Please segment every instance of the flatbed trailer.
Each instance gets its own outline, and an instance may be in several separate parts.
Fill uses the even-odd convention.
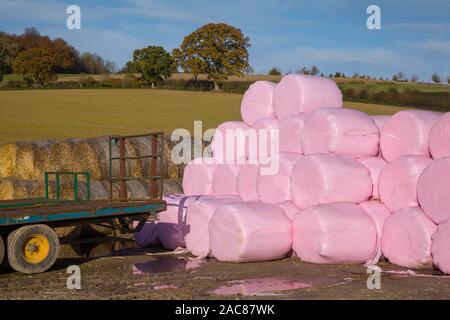
[[[114,220],[117,228],[133,231],[133,221],[139,221],[137,231],[152,215],[155,219],[157,213],[166,210],[166,204],[162,199],[162,184],[161,175],[163,164],[163,133],[153,133],[146,135],[110,138],[110,186],[112,190],[114,183],[120,183],[119,196],[115,198],[112,191],[108,200],[90,200],[90,174],[85,172],[50,172],[45,174],[45,194],[44,198],[34,199],[6,200],[0,202],[0,265],[5,259],[11,267],[19,272],[28,274],[44,272],[50,268],[58,258],[59,250],[59,240],[54,228],[87,224],[95,224],[107,222]],[[127,157],[125,153],[125,141],[128,139],[148,136],[152,139],[151,148],[151,154],[147,156],[139,156],[140,159],[150,158],[150,177],[127,177],[125,161],[137,157]],[[126,181],[134,179],[148,179],[150,183],[149,197],[142,199],[133,199],[128,197],[126,185]],[[60,175],[69,175],[73,177],[74,183],[74,199],[61,199],[60,190]],[[86,199],[80,199],[78,187],[80,175],[86,177],[87,193]],[[56,194],[53,199],[49,194],[49,178],[52,174],[56,177]],[[112,163],[114,159],[120,161],[119,170],[119,176],[113,177]],[[119,148],[119,156],[113,158],[112,154],[113,144]]]

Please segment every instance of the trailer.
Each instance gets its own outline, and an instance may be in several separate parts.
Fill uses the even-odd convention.
[[[59,227],[76,226],[86,224],[98,224],[114,221],[113,227],[127,232],[138,231],[150,217],[156,219],[156,213],[166,210],[166,203],[162,200],[163,188],[162,176],[163,160],[164,136],[162,132],[140,135],[110,137],[109,150],[109,173],[110,197],[106,200],[91,200],[90,193],[90,172],[46,172],[44,177],[45,189],[43,198],[0,201],[0,264],[5,262],[16,271],[27,274],[41,273],[46,271],[53,266],[59,256],[59,239],[54,229]],[[149,138],[149,153],[144,155],[130,156],[126,155],[126,141],[135,138]],[[128,196],[126,182],[131,180],[147,180],[149,184],[149,196],[145,198],[132,198]],[[127,176],[127,169],[126,162],[147,159],[150,165],[148,176]],[[61,194],[61,177],[72,177],[73,189],[73,199],[64,199]],[[119,162],[117,167],[119,171],[118,175],[114,175],[113,165],[115,161]],[[86,186],[84,198],[80,193],[80,184]],[[115,184],[119,184],[118,196],[114,195],[113,188]],[[117,152],[118,156],[113,156],[113,151]],[[52,183],[55,191],[51,191]]]

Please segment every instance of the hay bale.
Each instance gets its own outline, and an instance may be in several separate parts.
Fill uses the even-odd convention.
[[[14,143],[7,143],[0,145],[0,178],[4,178],[9,177],[13,175],[15,171],[17,152],[17,145]]]
[[[21,180],[14,177],[9,177],[11,178],[0,179],[0,200],[26,199],[31,198],[39,198],[43,197],[44,193],[44,181]]]
[[[37,177],[42,178],[42,172],[38,172],[37,168],[35,166],[35,156],[37,147],[35,144],[27,142],[17,142],[16,161],[16,165],[14,168],[13,176],[15,176],[21,179],[29,180],[33,180],[37,178]]]
[[[102,166],[98,158],[98,154],[99,150],[96,150],[92,145],[92,141],[87,140],[83,140],[74,147],[73,152],[74,171],[85,171],[90,172],[92,179],[99,180],[103,177],[102,172]]]

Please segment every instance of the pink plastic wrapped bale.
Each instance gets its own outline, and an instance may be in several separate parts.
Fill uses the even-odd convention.
[[[417,188],[419,177],[425,168],[432,163],[431,159],[425,156],[407,155],[396,159],[383,168],[379,176],[379,193],[381,202],[383,202],[390,212],[393,212],[406,207],[418,206]]]
[[[172,250],[181,247],[181,248],[185,247],[185,241],[184,239],[187,232],[186,221],[186,216],[187,208],[192,202],[201,198],[201,196],[187,196],[180,194],[176,194],[172,195],[167,195],[163,197],[167,204],[167,210],[158,214],[159,219],[156,225],[158,234],[162,245],[165,249]]]
[[[450,157],[446,157],[434,161],[424,170],[419,178],[418,187],[417,186],[418,201],[421,207],[429,218],[437,224],[439,224],[450,218]]]
[[[300,209],[295,205],[293,201],[285,201],[277,204],[285,213],[290,220],[292,221],[296,215],[300,212]]]
[[[263,118],[256,121],[252,127],[254,136],[257,139],[250,138],[249,141],[248,153],[250,161],[250,163],[255,163],[254,161],[255,159],[259,160],[264,159],[275,153],[279,153],[279,129],[280,121],[275,118]]]
[[[138,247],[142,247],[155,246],[159,245],[161,243],[160,240],[157,228],[157,222],[153,221],[147,221],[142,228],[142,229],[137,232],[134,233],[135,240]],[[134,222],[133,223],[133,227],[136,228],[140,222],[136,221]]]
[[[390,120],[391,116],[385,115],[371,115],[373,116],[369,116],[374,120],[375,123],[378,127],[380,131],[380,133],[386,123]]]
[[[246,133],[249,128],[244,122],[238,121],[231,121],[223,123],[218,126],[211,142],[211,151],[217,163],[226,164],[235,164],[244,163],[248,155],[248,140]]]
[[[241,104],[241,116],[243,120],[247,125],[252,126],[256,120],[263,118],[275,118],[276,115],[273,109],[273,95],[277,84],[269,81],[257,81],[251,85],[244,95]]]
[[[210,256],[209,225],[212,217],[219,206],[226,203],[238,202],[242,201],[237,197],[204,197],[191,203],[188,207],[186,221],[188,231],[185,237],[186,248],[195,256],[202,257]]]
[[[450,156],[450,111],[441,116],[436,122],[433,126],[430,132],[429,141],[429,147],[431,155],[434,159],[438,159]]]
[[[237,178],[239,174],[241,166],[237,165],[219,164],[216,168],[213,179],[213,194],[216,196],[237,196]]]
[[[378,183],[379,177],[381,171],[387,164],[387,163],[383,158],[379,157],[366,157],[362,158],[359,158],[358,161],[362,164],[369,170],[370,174],[373,184],[373,188],[372,199],[375,200],[379,199]]]
[[[380,138],[380,145],[383,158],[390,162],[403,155],[420,155],[430,157],[429,146],[429,136],[431,128],[439,117],[439,113],[419,110],[406,110],[395,113],[391,118],[383,127]]]
[[[212,185],[214,173],[217,165],[213,164],[214,160],[211,158],[197,158],[192,161],[185,167],[184,172],[182,185],[184,194],[188,196],[191,195],[212,195],[213,193]]]
[[[257,187],[257,181],[259,173],[259,164],[246,164],[242,165],[237,178],[237,192],[240,198],[245,201],[258,200]]]
[[[302,150],[305,154],[326,153],[333,153],[346,155],[354,157],[359,157],[376,156],[379,152],[379,130],[373,119],[365,113],[355,110],[354,109],[321,109],[314,112],[308,116],[305,120],[302,137]]]
[[[419,207],[408,207],[395,212],[391,216],[386,219],[383,229],[381,242],[383,255],[392,263],[401,266],[409,268],[422,268],[430,265],[432,261],[431,252],[431,238],[437,227],[432,221],[428,219]]]
[[[239,203],[230,203],[219,206],[211,220],[210,225],[210,242],[213,256],[220,261],[237,262],[244,262],[267,261],[281,259],[285,258],[290,251],[292,244],[291,225],[290,221],[282,209],[275,205],[259,203],[260,202],[241,202]]]
[[[343,108],[343,103],[342,94],[335,82],[327,78],[314,76],[291,74],[282,78],[282,79],[275,89],[273,105],[277,117],[282,120],[299,113],[303,113],[307,114],[321,108]]]
[[[304,124],[305,118],[306,116],[303,114],[297,114],[280,121],[279,129],[280,141],[280,152],[288,152],[303,153],[302,148],[301,141]]]
[[[291,178],[291,192],[293,201],[298,207],[302,209],[319,204],[337,202],[341,202],[360,203],[369,200],[372,195],[372,180],[370,176],[369,170],[356,160],[349,157],[332,154],[317,154],[305,156],[297,162],[292,171]]]
[[[382,255],[381,243],[381,239],[383,227],[386,219],[390,216],[390,212],[388,210],[381,202],[377,201],[367,201],[359,204],[372,219],[376,227],[377,233],[377,249],[375,254],[371,261],[368,261],[369,266],[378,263]]]
[[[273,157],[278,157],[278,162],[279,164],[277,173],[272,175],[269,174],[263,175],[261,169],[257,181],[257,191],[259,200],[265,203],[269,203],[274,204],[290,200],[292,199],[291,195],[290,182],[291,173],[294,166],[297,162],[303,158],[303,155],[295,153],[280,153],[277,155],[273,155]]]
[[[431,251],[434,265],[438,267],[443,273],[450,274],[450,252],[449,248],[450,240],[450,220],[438,225],[438,230],[433,234],[432,239],[432,246]]]
[[[293,249],[299,258],[303,261],[311,263],[324,264],[354,264],[365,263],[373,259],[376,252],[377,240],[377,231],[373,221],[359,205],[348,203],[330,203],[310,207],[304,210],[293,219]]]

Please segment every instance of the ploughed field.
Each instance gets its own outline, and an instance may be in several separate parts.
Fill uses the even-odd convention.
[[[239,109],[242,95],[237,94],[210,92],[197,92],[151,89],[75,89],[73,90],[0,90],[0,142],[53,139],[77,137],[84,138],[114,134],[134,134],[158,130],[162,130],[167,134],[178,128],[184,128],[192,132],[195,119],[203,121],[203,130],[217,127],[221,122],[240,119],[240,113]],[[344,106],[363,111],[369,114],[392,114],[405,108],[381,105],[346,102]]]

